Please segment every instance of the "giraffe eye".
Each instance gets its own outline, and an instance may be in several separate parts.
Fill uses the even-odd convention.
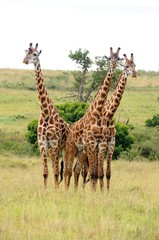
[[[34,52],[33,56],[37,56],[36,52],[35,54]]]

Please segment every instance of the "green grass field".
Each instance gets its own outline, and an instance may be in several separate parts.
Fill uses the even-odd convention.
[[[36,119],[39,117],[40,109],[36,91],[36,86],[34,76],[34,71],[30,70],[2,69],[0,69],[0,110],[1,108],[0,117],[0,124],[1,128],[9,130],[24,131],[28,123],[34,119]],[[130,123],[136,126],[140,127],[144,125],[144,121],[148,118],[152,117],[152,115],[156,114],[158,108],[159,88],[159,75],[152,75],[152,77],[143,75],[145,76],[138,76],[135,80],[129,77],[123,97],[120,105],[116,114],[116,121],[125,121],[129,118]],[[43,74],[48,90],[49,95],[55,103],[59,103],[68,99],[62,98],[67,96],[67,92],[72,86],[72,75],[67,71],[59,71],[43,70]],[[53,85],[53,87],[49,88]]]
[[[125,161],[121,159],[117,161],[112,161],[112,174],[110,192],[105,191],[101,193],[98,185],[97,192],[90,192],[89,182],[86,186],[85,190],[82,189],[82,181],[76,193],[73,188],[73,178],[69,192],[65,192],[63,182],[57,192],[54,192],[51,165],[49,162],[49,178],[48,189],[44,191],[43,186],[41,158],[30,156],[28,146],[24,145],[26,131],[28,123],[34,119],[38,119],[40,109],[35,86],[34,71],[0,69],[0,75],[0,153],[0,240],[37,240],[45,239],[48,240],[79,240],[83,239],[94,240],[142,240],[159,240],[159,162],[155,161],[150,162],[146,161]],[[129,123],[133,125],[138,129],[144,129],[145,120],[158,113],[159,97],[159,76],[153,76],[152,78],[145,76],[140,76],[136,79],[128,79],[128,83],[119,108],[116,114],[116,121],[120,121],[124,122],[129,118]],[[54,103],[62,102],[61,97],[66,95],[65,83],[62,76],[65,74],[60,72],[59,83],[62,90],[60,92],[57,88],[49,89],[49,96],[53,99]],[[44,74],[51,85],[51,73],[57,77],[59,73],[45,70]],[[17,139],[19,143],[18,154],[14,149],[14,145],[10,142],[16,142]],[[71,84],[67,74],[66,80],[68,88]],[[55,85],[57,79],[53,79]],[[3,142],[4,138],[6,141],[5,145]],[[23,89],[23,85],[28,86]],[[27,81],[29,85],[25,85]]]

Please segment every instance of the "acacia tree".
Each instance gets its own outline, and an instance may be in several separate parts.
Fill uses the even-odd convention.
[[[92,80],[91,87],[92,91],[93,91],[99,87],[102,83],[110,66],[110,62],[106,56],[101,56],[103,57],[95,57],[95,61],[96,69],[93,73],[92,76]],[[118,82],[119,76],[121,73],[121,71],[118,67],[117,69],[115,69],[113,76],[112,84],[111,85],[111,89],[113,89],[116,85],[117,80]]]
[[[84,94],[85,90],[86,80],[88,71],[92,64],[93,63],[89,56],[88,57],[89,51],[85,49],[83,50],[80,48],[74,52],[70,51],[69,56],[72,60],[76,62],[80,68],[80,71],[74,71],[75,85],[75,89],[78,89],[79,99],[77,99],[81,102],[86,102]]]
[[[74,96],[77,99],[81,102],[88,102],[88,100],[90,100],[92,92],[98,90],[98,89],[101,85],[105,77],[107,72],[110,65],[110,62],[106,56],[99,57],[95,57],[94,63],[96,67],[97,68],[93,71],[88,72],[93,63],[93,61],[88,57],[89,51],[87,50],[83,50],[79,49],[73,53],[70,51],[69,57],[78,64],[81,70],[79,71],[74,71],[73,73],[75,81],[74,84],[74,88],[78,93],[78,95]],[[112,88],[115,86],[120,74],[120,69],[116,69],[114,73],[113,79],[111,87]]]

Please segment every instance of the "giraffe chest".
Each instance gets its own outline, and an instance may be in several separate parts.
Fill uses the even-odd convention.
[[[44,119],[45,118],[40,118],[38,128],[38,135],[46,137],[49,139],[55,140],[60,139],[62,134],[62,130],[60,126],[60,123],[56,122],[52,122],[52,120],[50,123],[50,118]]]

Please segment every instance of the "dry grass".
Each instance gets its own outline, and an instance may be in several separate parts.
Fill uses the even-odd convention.
[[[159,239],[159,190],[158,186],[159,176],[159,163],[116,161],[112,165],[112,171],[111,188],[110,192],[99,193],[99,187],[96,192],[91,192],[88,184],[84,192],[81,185],[78,191],[74,193],[72,180],[71,184],[71,190],[67,193],[63,191],[63,182],[58,192],[55,192],[53,188],[52,175],[50,170],[48,191],[44,191],[42,183],[41,168],[39,164],[39,159],[20,159],[26,167],[18,166],[3,168],[0,171],[0,179],[1,183],[0,188],[1,195],[0,200],[0,239],[6,239],[10,240],[19,239],[52,239],[91,239],[113,239],[118,240],[137,239],[141,239],[145,240],[150,239]]]

